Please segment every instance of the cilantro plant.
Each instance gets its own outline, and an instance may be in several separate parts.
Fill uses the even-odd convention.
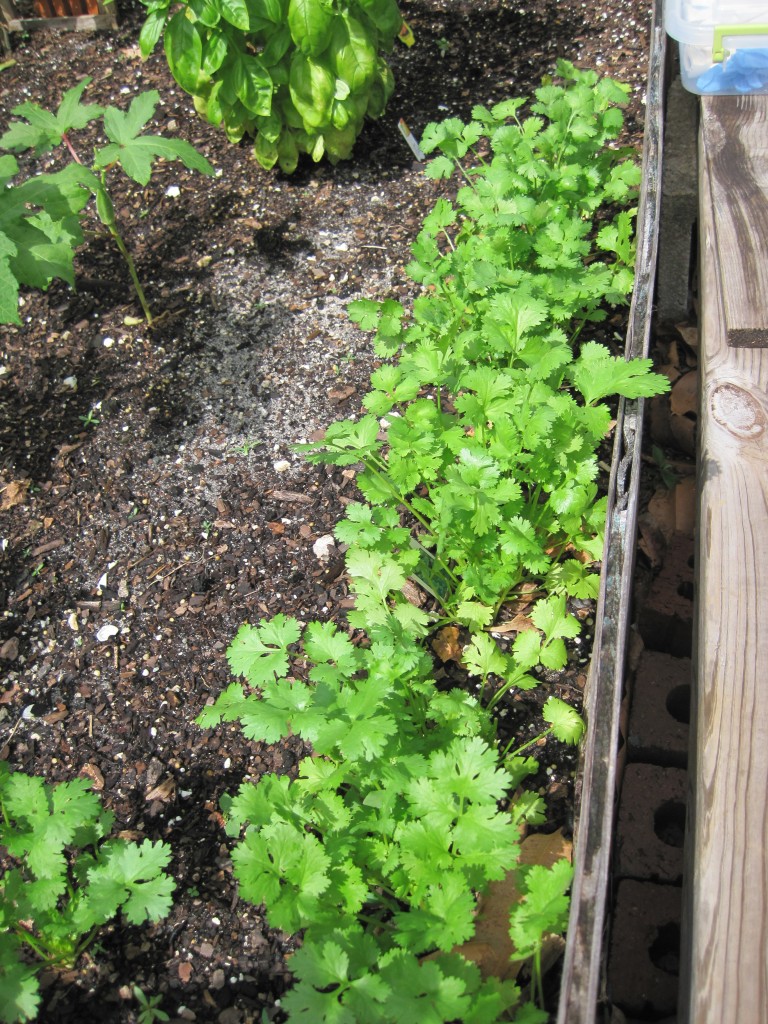
[[[521,867],[524,897],[511,911],[509,933],[516,951],[513,959],[520,960],[532,959],[532,985],[539,1003],[543,1003],[541,955],[546,934],[560,934],[567,927],[569,904],[568,891],[572,882],[573,868],[569,861],[561,859],[549,869],[540,864]]]
[[[520,99],[475,111],[469,126],[453,120],[426,129],[424,149],[441,151],[428,170],[436,178],[457,170],[464,182],[454,202],[439,200],[417,240],[409,273],[425,287],[410,315],[395,301],[353,303],[350,313],[362,326],[376,331],[376,351],[389,360],[373,374],[364,417],[332,424],[322,441],[300,446],[312,461],[361,466],[356,479],[365,502],[352,503],[337,528],[356,602],[347,622],[364,636],[356,645],[333,624],[301,624],[284,616],[240,630],[227,652],[232,670],[247,683],[233,682],[197,720],[204,728],[239,720],[247,737],[267,743],[298,735],[311,749],[294,780],[268,776],[224,801],[230,835],[242,836],[232,856],[242,897],[264,906],[271,925],[304,936],[290,966],[298,983],[282,1002],[292,1018],[322,1022],[494,1022],[514,1011],[517,1024],[545,1024],[544,1009],[521,1001],[516,985],[480,977],[477,968],[452,951],[473,936],[476,894],[517,867],[520,824],[539,820],[540,801],[517,787],[539,765],[523,752],[543,736],[578,744],[585,725],[575,710],[551,695],[543,706],[547,727],[534,741],[498,747],[493,712],[509,691],[538,685],[535,668],[562,669],[580,625],[568,609],[568,597],[596,597],[606,511],[597,486],[599,446],[612,429],[608,396],[643,397],[664,391],[669,382],[650,373],[650,360],[625,361],[582,333],[632,290],[631,202],[639,171],[625,153],[608,147],[620,129],[624,88],[561,63],[562,84],[545,83],[526,117]],[[520,871],[522,900],[509,919],[517,958],[531,959],[534,995],[541,997],[541,950],[547,933],[565,927],[570,864]],[[470,628],[462,664],[478,682],[479,696],[438,687],[424,638],[449,620]],[[503,650],[488,632],[507,602],[523,595],[530,605],[527,627]],[[409,576],[434,598],[430,611],[410,603],[403,592]]]
[[[37,157],[64,145],[74,162],[55,174],[40,173],[17,185],[12,181],[20,168],[12,155],[0,156],[0,322],[20,323],[18,308],[19,284],[46,290],[54,278],[60,278],[75,286],[73,261],[76,248],[83,243],[82,219],[89,200],[95,196],[97,214],[123,255],[147,322],[153,319],[131,255],[124,243],[107,185],[107,174],[118,165],[136,183],[148,185],[156,159],[179,160],[187,167],[208,175],[214,172],[209,162],[184,140],[141,134],[153,115],[160,96],[155,90],[136,95],[127,111],[80,102],[90,79],[86,78],[64,94],[56,115],[29,101],[14,108],[13,112],[19,119],[0,138],[0,148],[17,154],[32,149]],[[108,144],[95,150],[92,167],[85,166],[74,147],[71,133],[102,117]]]
[[[301,152],[318,161],[325,155],[334,163],[349,156],[366,117],[380,118],[394,86],[391,70],[380,54],[389,51],[403,24],[396,0],[185,0],[180,4],[164,0],[142,0],[149,12],[139,38],[142,55],[147,58],[162,36],[169,68],[180,87],[193,96],[196,111],[214,125],[221,125],[232,142],[248,137],[254,138],[254,156],[265,169],[277,165],[288,174],[295,170]]]
[[[508,803],[514,781],[495,752],[493,720],[475,698],[460,690],[440,691],[432,678],[432,661],[415,639],[404,632],[395,643],[396,622],[370,626],[370,644],[357,646],[332,623],[312,623],[303,629],[296,620],[279,615],[257,626],[243,625],[227,652],[232,671],[247,681],[233,683],[197,720],[203,728],[225,721],[240,721],[247,737],[272,743],[293,734],[310,743],[313,753],[301,762],[297,780],[267,775],[256,785],[247,782],[224,805],[230,835],[245,835],[232,854],[242,898],[266,906],[270,924],[289,932],[304,931],[302,949],[290,961],[297,984],[282,1001],[293,1020],[396,1022],[406,1020],[494,1022],[520,999],[515,985],[481,978],[477,968],[450,951],[474,934],[475,894],[516,866],[521,825],[542,820],[540,798],[526,793]]]
[[[362,420],[334,422],[321,441],[301,446],[311,461],[363,466],[356,480],[367,504],[350,506],[336,537],[354,546],[347,560],[362,616],[391,603],[421,633],[437,623],[407,605],[399,590],[410,575],[441,605],[444,617],[478,630],[494,622],[504,604],[533,582],[544,596],[596,597],[599,577],[593,569],[602,552],[605,504],[598,491],[598,452],[613,423],[607,398],[651,396],[669,388],[665,378],[650,373],[650,360],[624,361],[598,342],[581,339],[586,325],[604,320],[607,306],[624,301],[632,286],[632,210],[617,208],[632,201],[640,170],[624,151],[608,146],[621,130],[625,87],[560,62],[561,84],[545,83],[525,117],[522,99],[476,109],[469,125],[454,119],[426,128],[422,148],[440,153],[426,169],[435,178],[458,171],[463,183],[454,202],[439,199],[415,244],[408,274],[425,288],[409,315],[395,300],[353,302],[349,314],[364,328],[376,330],[375,349],[381,357],[397,357],[374,372]],[[525,633],[516,642],[519,667],[564,665],[564,638],[575,635],[576,623],[542,608],[537,613],[544,643]]]
[[[0,1019],[8,1024],[35,1018],[39,1002],[37,975],[43,967],[72,967],[100,929],[120,912],[131,925],[158,920],[169,912],[174,882],[165,872],[172,853],[166,843],[144,840],[141,844],[108,838],[114,815],[102,809],[98,796],[89,791],[90,782],[80,779],[49,786],[40,778],[11,771],[5,762],[0,762],[0,841],[3,869],[0,879]]]

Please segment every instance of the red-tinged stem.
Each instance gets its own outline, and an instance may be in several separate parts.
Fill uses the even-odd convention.
[[[72,145],[68,136],[65,132],[62,136],[62,141],[66,147],[73,159],[76,163],[82,165],[82,161]]]

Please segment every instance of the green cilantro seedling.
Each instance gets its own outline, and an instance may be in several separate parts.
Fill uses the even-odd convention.
[[[204,728],[239,720],[247,738],[266,743],[297,736],[311,748],[294,778],[266,776],[222,800],[229,834],[238,840],[231,856],[243,898],[264,907],[271,926],[304,935],[290,966],[297,982],[282,1003],[292,1018],[325,1022],[494,1022],[514,1011],[517,1024],[542,1024],[548,1016],[506,982],[480,978],[478,969],[451,951],[473,936],[477,894],[518,867],[520,824],[541,822],[541,801],[516,787],[539,766],[523,752],[546,736],[575,745],[585,730],[577,711],[551,695],[541,711],[548,728],[513,751],[517,738],[499,751],[493,711],[509,690],[535,687],[537,669],[561,670],[580,627],[567,598],[596,596],[606,505],[598,490],[598,452],[613,424],[607,396],[641,397],[667,390],[643,359],[626,362],[581,334],[632,291],[631,210],[639,175],[636,164],[610,145],[621,129],[625,88],[562,62],[562,83],[545,82],[530,105],[518,99],[474,110],[469,125],[453,118],[425,130],[422,146],[439,153],[427,171],[434,177],[462,176],[456,200],[439,199],[415,243],[408,274],[424,288],[410,312],[393,300],[356,300],[350,318],[376,334],[375,348],[385,361],[373,374],[363,417],[331,424],[322,441],[300,446],[310,461],[354,467],[363,501],[351,503],[334,533],[347,548],[346,563],[355,605],[346,616],[356,642],[333,623],[302,625],[285,616],[240,628],[226,655],[237,679],[197,719]],[[540,959],[545,934],[564,928],[571,866],[521,872],[522,901],[511,917],[518,957],[532,958],[535,994],[541,994]],[[469,628],[462,665],[478,681],[479,700],[459,689],[439,690],[424,639],[450,621]],[[491,629],[506,603],[525,597],[530,624],[502,651]],[[433,601],[419,606],[406,596],[410,579]],[[482,138],[489,157],[476,156]]]
[[[559,934],[566,928],[568,918],[569,900],[567,893],[573,877],[573,868],[568,860],[558,860],[550,869],[540,865],[532,865],[523,869],[523,898],[511,911],[509,933],[515,947],[514,959],[532,959],[533,988],[542,1007],[544,1002],[541,968],[541,955],[544,938],[548,933]]]
[[[544,720],[550,723],[550,728],[545,730],[515,749],[512,753],[508,753],[515,740],[510,741],[501,756],[511,759],[519,758],[522,752],[548,736],[552,735],[562,743],[574,745],[578,744],[584,732],[585,724],[582,718],[572,707],[556,697],[549,697],[542,710],[542,716]]]
[[[133,991],[134,997],[139,1004],[138,1024],[153,1024],[158,1021],[167,1021],[170,1019],[168,1014],[158,1007],[162,1001],[162,995],[157,995],[148,997],[139,986],[133,985]]]
[[[100,420],[95,415],[95,409],[90,409],[87,414],[78,416],[84,427],[98,426]]]
[[[140,844],[107,838],[113,822],[113,814],[103,810],[88,781],[81,778],[51,786],[39,778],[12,771],[5,762],[0,762],[0,846],[4,847],[9,860],[0,880],[0,1019],[8,1024],[35,1018],[39,1002],[37,975],[45,966],[72,967],[103,926],[120,913],[133,925],[158,920],[169,912],[174,883],[166,873],[171,854],[167,844],[145,840]]]
[[[363,464],[356,480],[369,509],[398,509],[412,524],[410,539],[393,540],[391,529],[366,534],[365,555],[351,550],[347,564],[361,612],[354,622],[385,621],[388,609],[397,612],[402,627],[418,634],[441,622],[455,621],[476,631],[494,622],[503,606],[533,584],[543,593],[561,597],[596,598],[606,505],[598,492],[598,453],[613,425],[608,396],[645,397],[668,389],[667,379],[650,373],[650,360],[616,358],[602,345],[581,337],[590,324],[604,320],[608,307],[625,301],[633,282],[632,208],[639,179],[637,163],[612,143],[621,130],[626,88],[560,62],[560,83],[545,82],[528,108],[522,99],[474,109],[469,125],[455,118],[425,128],[422,147],[437,154],[427,171],[437,178],[459,172],[464,183],[454,201],[439,199],[416,240],[407,273],[425,288],[409,315],[397,301],[355,300],[348,313],[364,329],[375,331],[376,353],[391,360],[375,371],[363,403],[371,416],[332,424],[322,441],[300,446],[310,460],[342,465]],[[564,639],[574,635],[575,621],[567,621],[568,634],[543,624],[544,643],[534,633],[519,639],[515,652],[519,666],[558,668],[564,663]],[[439,604],[439,620],[407,608],[400,592],[405,578],[411,578]],[[481,160],[473,155],[484,137],[491,155]],[[356,525],[337,529],[338,537],[353,537]]]

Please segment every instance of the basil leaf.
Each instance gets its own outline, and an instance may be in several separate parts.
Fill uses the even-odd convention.
[[[166,27],[164,44],[166,56],[171,72],[180,86],[189,93],[198,92],[198,84],[205,80],[201,69],[202,63],[202,39],[196,26],[191,22],[183,9],[173,15]]]
[[[335,19],[331,3],[327,0],[290,0],[288,10],[288,24],[293,41],[302,53],[309,56],[317,56],[325,50],[329,43]]]

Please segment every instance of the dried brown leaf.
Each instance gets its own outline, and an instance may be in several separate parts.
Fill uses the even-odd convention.
[[[0,489],[0,493],[3,497],[0,501],[0,508],[4,510],[21,503],[25,500],[31,480],[27,478],[12,481]]]
[[[697,327],[686,324],[677,324],[676,328],[686,345],[694,350],[698,350],[699,342],[699,333]]]
[[[531,619],[522,613],[517,613],[511,620],[501,623],[490,628],[491,634],[503,634],[512,632],[516,633],[526,631],[536,630],[536,627]],[[526,607],[531,606],[527,603]]]
[[[696,449],[696,422],[687,415],[670,415],[670,426],[673,439],[676,446],[679,450],[691,456],[695,455]]]
[[[446,626],[438,632],[432,640],[432,645],[433,649],[443,663],[453,661],[460,664],[462,653],[462,648],[459,642],[459,629],[455,626]]]
[[[425,602],[425,594],[411,581],[407,579],[400,591],[411,604],[417,607],[422,607]]]
[[[684,374],[673,385],[670,396],[670,411],[675,415],[697,414],[698,406],[698,374],[692,371]]]
[[[649,501],[646,516],[647,523],[660,532],[668,543],[675,531],[675,499],[674,492],[662,487],[657,490]]]
[[[88,778],[92,781],[92,789],[97,792],[103,791],[105,785],[103,775],[98,767],[91,763],[86,763],[82,768],[79,774]]]
[[[169,802],[175,797],[176,784],[174,778],[169,776],[146,793],[145,799],[149,802],[157,801],[164,802]]]
[[[697,514],[697,490],[695,477],[691,476],[684,478],[677,483],[674,493],[675,521],[676,531],[690,535],[694,532]]]

